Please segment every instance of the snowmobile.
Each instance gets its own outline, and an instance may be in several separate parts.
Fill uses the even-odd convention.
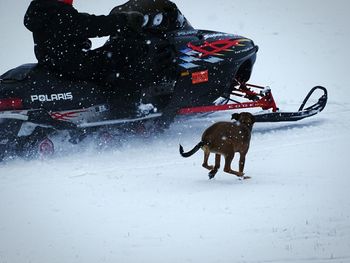
[[[0,77],[0,160],[6,155],[26,155],[33,152],[40,154],[52,154],[55,148],[50,137],[62,131],[69,133],[69,142],[78,143],[89,133],[112,128],[114,129],[143,130],[151,123],[152,128],[161,129],[167,126],[179,115],[191,115],[221,111],[254,108],[261,110],[255,116],[257,122],[297,121],[315,115],[323,110],[327,102],[327,90],[322,86],[313,87],[297,112],[286,112],[280,111],[274,99],[270,88],[248,84],[259,48],[253,41],[245,37],[233,34],[195,29],[175,5],[167,0],[145,1],[141,2],[132,0],[125,4],[114,8],[111,12],[130,11],[137,11],[144,14],[144,34],[147,41],[153,42],[165,40],[172,45],[176,59],[176,74],[166,76],[156,83],[153,82],[143,86],[138,97],[140,111],[131,116],[126,116],[123,110],[126,106],[123,98],[111,100],[105,86],[94,82],[70,80],[44,68],[37,64],[26,64],[10,70]],[[319,90],[323,93],[315,104],[305,107],[315,90]]]

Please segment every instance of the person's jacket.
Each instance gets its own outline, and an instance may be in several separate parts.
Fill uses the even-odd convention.
[[[38,60],[39,64],[42,64],[60,68],[70,63],[79,62],[79,57],[84,56],[84,49],[89,38],[106,36],[115,34],[126,27],[126,20],[124,16],[112,15],[105,16],[103,15],[98,16],[80,13],[72,6],[56,0],[33,0],[30,5],[24,17],[24,24],[33,34],[35,49],[35,54]]]

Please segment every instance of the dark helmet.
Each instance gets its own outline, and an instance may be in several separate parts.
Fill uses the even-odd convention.
[[[59,0],[57,1],[64,2],[66,4],[72,5],[73,4],[73,0]]]

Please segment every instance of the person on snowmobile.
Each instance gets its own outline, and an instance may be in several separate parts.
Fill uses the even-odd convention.
[[[119,57],[119,54],[114,53],[111,45],[90,51],[91,45],[89,38],[114,35],[127,30],[137,34],[141,29],[143,21],[143,14],[136,12],[126,12],[108,15],[101,15],[97,16],[84,13],[79,13],[72,5],[74,0],[32,0],[24,18],[24,25],[32,32],[35,45],[35,53],[39,65],[43,66],[51,70],[58,71],[61,75],[77,79],[100,81],[105,78],[114,70],[122,66],[123,62]]]

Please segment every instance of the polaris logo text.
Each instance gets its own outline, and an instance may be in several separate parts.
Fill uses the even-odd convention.
[[[67,93],[52,94],[48,95],[32,95],[31,98],[32,102],[38,101],[41,102],[49,102],[65,100],[73,100],[73,97],[72,92],[69,92]]]

